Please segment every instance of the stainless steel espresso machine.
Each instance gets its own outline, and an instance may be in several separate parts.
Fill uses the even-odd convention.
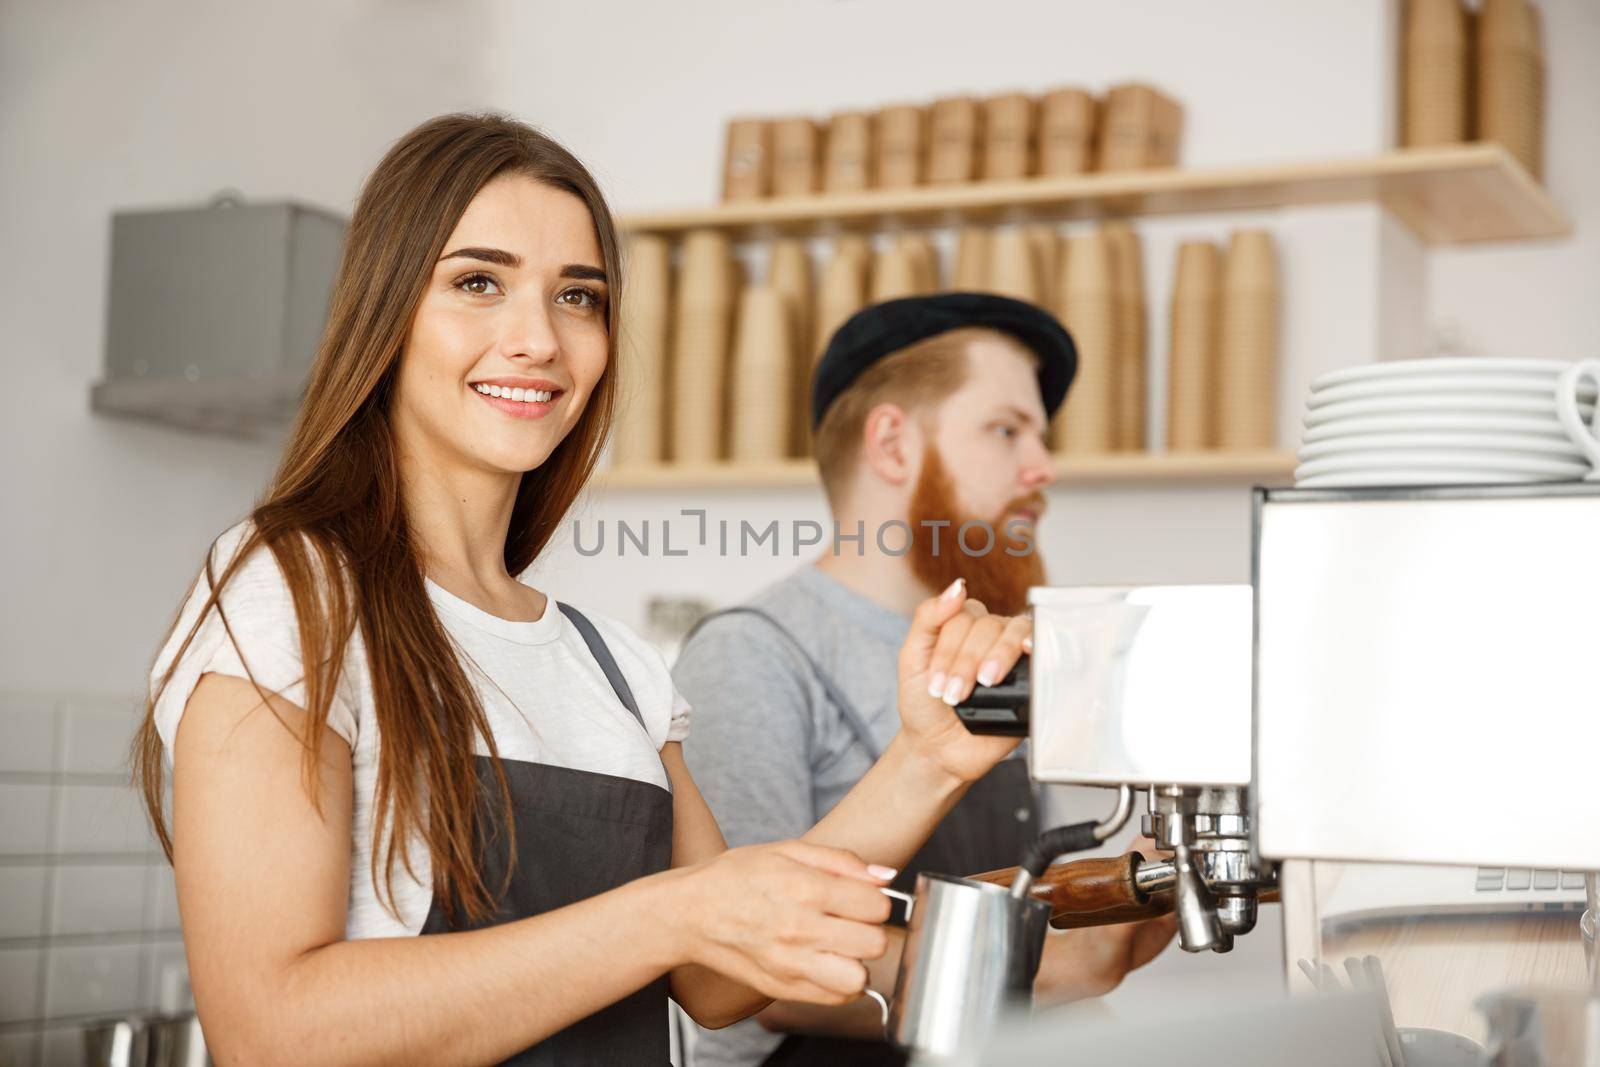
[[[1354,986],[1374,995],[1384,1017],[1372,1062],[1386,1064],[1600,1065],[1600,997],[1593,942],[1594,914],[1581,906],[1586,875],[1592,908],[1600,851],[1600,484],[1565,484],[1377,490],[1256,490],[1252,585],[1034,589],[1034,654],[1020,672],[957,710],[975,732],[1026,733],[1036,781],[1137,789],[1147,797],[1146,830],[1172,858],[1136,858],[1122,880],[1125,899],[1075,908],[1070,863],[1053,865],[1026,888],[1074,925],[1175,909],[1184,950],[1225,952],[1268,914],[1285,925],[1285,988],[1295,996]],[[1368,905],[1335,914],[1334,902],[1360,896]],[[1535,903],[1533,883],[1549,876],[1548,892]],[[1528,898],[1510,898],[1521,878],[1528,875]]]
[[[1250,665],[1252,602],[1250,586],[1037,588],[1029,595],[1035,622],[1034,650],[1027,668],[1027,701],[1018,684],[979,694],[957,711],[978,732],[1029,732],[1032,777],[1042,783],[1130,787],[1146,795],[1145,833],[1174,858],[1143,860],[1130,873],[1134,899],[1109,905],[1124,909],[1150,903],[1157,912],[1170,904],[1179,917],[1179,942],[1187,952],[1226,951],[1257,922],[1259,896],[1275,889],[1274,868],[1252,851],[1250,829]],[[1065,870],[1039,878],[1060,906],[1057,925],[1090,923],[1100,911],[1058,899],[1075,889]]]

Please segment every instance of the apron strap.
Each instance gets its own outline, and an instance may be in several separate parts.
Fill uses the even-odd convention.
[[[764,620],[780,634],[799,653],[821,685],[828,699],[838,709],[848,728],[875,763],[882,753],[871,733],[864,718],[790,631],[766,611],[751,606],[737,605],[709,613],[697,621],[682,641],[682,647],[687,647],[688,642],[704,624],[717,617],[735,614],[749,614]]]
[[[621,702],[643,726],[642,716],[628,683],[604,640],[592,622],[575,607],[563,601],[557,601],[558,608],[571,622],[580,634],[592,655],[599,665]]]

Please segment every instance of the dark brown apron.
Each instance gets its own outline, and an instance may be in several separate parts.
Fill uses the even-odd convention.
[[[1023,758],[1005,759],[971,787],[897,877],[894,886],[910,893],[920,871],[962,875],[1016,864],[1041,831],[1036,799]],[[907,1056],[886,1041],[792,1034],[763,1062],[763,1067],[849,1067],[906,1064]],[[757,616],[778,630],[803,657],[858,742],[875,762],[881,754],[864,718],[796,638],[771,614],[751,606],[734,606],[703,617],[694,629],[716,616],[736,613]]]
[[[671,862],[672,793],[654,784],[628,778],[504,758],[501,762],[511,794],[517,861],[506,894],[498,901],[494,915],[482,923],[452,923],[436,895],[421,931],[423,935],[502,924],[557,909],[668,868]],[[515,1065],[614,1067],[669,1063],[668,978],[664,976],[503,1062]],[[497,888],[505,877],[509,840],[492,763],[489,757],[476,757],[483,802],[479,851],[485,884]],[[642,716],[623,676],[592,622],[566,603],[557,606],[577,628],[621,700],[643,727]]]

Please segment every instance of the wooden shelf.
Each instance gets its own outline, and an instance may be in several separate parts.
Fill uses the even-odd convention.
[[[1287,484],[1298,461],[1293,453],[1272,451],[1248,452],[1164,453],[1131,453],[1065,457],[1058,466],[1058,485],[1124,485],[1229,481]],[[639,490],[676,490],[690,488],[743,489],[818,488],[816,468],[811,460],[788,460],[757,464],[668,464],[604,469],[596,475],[595,484],[600,489]]]
[[[1571,232],[1571,223],[1536,180],[1498,144],[1398,150],[1367,158],[1221,168],[1151,170],[741,202],[700,209],[637,214],[620,220],[627,231],[668,234],[713,227],[741,239],[913,225],[938,226],[977,222],[1040,221],[1226,211],[1359,202],[1381,203],[1425,243],[1449,243],[1558,237]]]

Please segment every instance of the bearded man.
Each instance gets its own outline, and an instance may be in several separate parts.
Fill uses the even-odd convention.
[[[856,313],[832,337],[813,375],[811,409],[815,456],[834,522],[820,557],[741,605],[710,615],[687,639],[672,673],[696,714],[684,755],[732,847],[803,835],[869,768],[899,728],[895,697],[896,659],[916,604],[960,579],[992,613],[1015,614],[1025,610],[1027,590],[1045,579],[1034,535],[1056,469],[1044,435],[1077,370],[1073,340],[1050,314],[1032,305],[990,294],[948,293],[883,302]],[[702,1033],[695,1046],[695,1066],[904,1063],[884,1041],[877,1005],[866,998],[839,1009],[780,1003],[728,1030]],[[909,891],[919,870],[961,875],[1014,865],[1040,829],[1039,806],[1022,758],[1011,758],[974,785],[894,883]],[[1170,942],[1175,926],[1165,920],[1051,935],[1035,987],[1039,1000],[1059,1002],[1106,992]],[[889,954],[873,964],[871,986],[891,992],[901,941],[892,937]],[[970,678],[934,678],[936,693],[954,705]],[[978,685],[997,682],[985,665],[976,672]]]

